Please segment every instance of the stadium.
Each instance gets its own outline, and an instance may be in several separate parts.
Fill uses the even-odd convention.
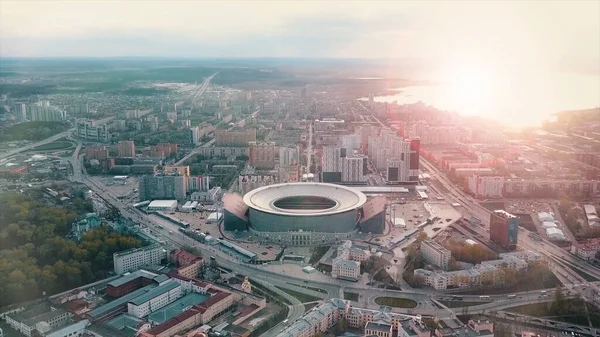
[[[228,231],[243,232],[248,231],[262,240],[266,241],[297,245],[307,245],[335,241],[350,238],[352,234],[366,230],[373,233],[383,233],[385,210],[385,200],[377,200],[376,205],[361,192],[349,187],[333,184],[309,182],[307,183],[292,183],[278,184],[261,187],[248,192],[243,198],[238,195],[230,194],[224,196],[224,229]]]

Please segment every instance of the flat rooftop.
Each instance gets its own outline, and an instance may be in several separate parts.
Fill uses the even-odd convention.
[[[170,291],[180,286],[179,282],[173,281],[159,286],[152,289],[146,293],[131,300],[127,303],[131,303],[135,305],[140,305],[151,300],[152,299],[160,295]]]
[[[131,254],[137,252],[147,251],[155,249],[162,249],[162,246],[159,244],[152,244],[150,245],[138,248],[134,248],[127,250],[115,253],[113,254],[117,257],[126,255]]]
[[[152,286],[149,286],[142,288],[114,300],[94,309],[89,312],[89,316],[93,318],[100,316],[105,313],[121,305],[125,304],[131,300],[144,294],[145,294],[155,287]]]
[[[154,312],[148,316],[148,321],[155,322],[159,324],[165,322],[178,315],[190,307],[201,303],[205,301],[211,297],[208,295],[197,293],[191,293],[164,307]]]
[[[149,208],[156,207],[172,207],[177,205],[177,200],[153,200],[148,206]]]
[[[143,277],[149,279],[153,279],[158,275],[144,270],[139,270],[126,275],[125,275],[119,278],[108,283],[107,282],[107,286],[116,287],[118,287],[136,279],[140,277]]]

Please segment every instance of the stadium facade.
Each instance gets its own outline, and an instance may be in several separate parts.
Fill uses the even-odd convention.
[[[359,232],[379,234],[384,232],[385,224],[385,198],[368,199],[362,192],[345,186],[323,183],[306,182],[269,185],[250,191],[243,197],[233,194],[224,195],[224,230],[229,231],[249,231],[261,241],[292,245],[313,245],[334,242],[348,239]]]

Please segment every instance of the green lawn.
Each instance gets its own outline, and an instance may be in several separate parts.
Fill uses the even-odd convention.
[[[73,143],[69,141],[62,140],[58,140],[47,144],[40,145],[32,149],[35,151],[45,151],[58,150],[62,150],[70,148],[74,146],[74,143]]]
[[[319,288],[310,287],[310,286],[296,284],[292,283],[288,283],[288,284],[303,288],[317,292],[323,293],[326,294],[327,292],[326,290]]]
[[[317,302],[314,302],[310,303],[304,304],[305,310],[305,312],[307,312],[320,303]]]
[[[376,304],[387,306],[399,308],[415,308],[418,304],[417,302],[411,299],[404,298],[388,297],[379,297],[375,299]]]
[[[359,299],[359,294],[350,292],[344,292],[344,299],[354,301],[358,301]]]
[[[279,289],[298,299],[301,303],[310,302],[321,300],[323,299],[310,295],[298,292],[284,288],[280,287],[276,287]]]

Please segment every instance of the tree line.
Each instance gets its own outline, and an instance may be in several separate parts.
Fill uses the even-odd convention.
[[[83,285],[106,277],[112,268],[112,256],[114,252],[142,246],[142,242],[133,237],[114,232],[103,226],[85,234],[79,243],[63,238],[68,233],[72,223],[89,210],[86,202],[75,202],[70,205],[48,205],[42,202],[43,199],[21,194],[0,195],[0,237],[0,306],[33,299],[45,294],[50,295]]]

